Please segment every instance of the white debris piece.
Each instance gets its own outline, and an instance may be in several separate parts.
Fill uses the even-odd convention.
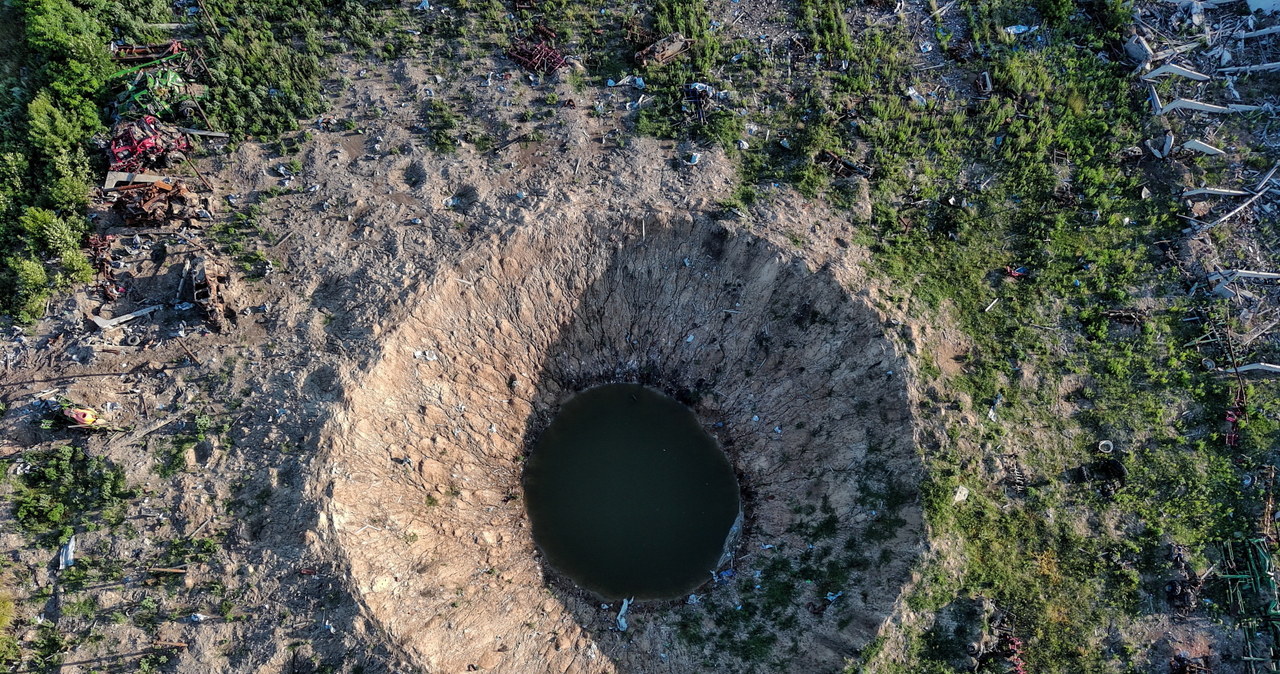
[[[629,628],[625,617],[630,605],[634,598],[624,599],[619,612],[616,618],[616,623],[619,631],[625,631]]]
[[[1181,109],[1218,114],[1238,112],[1260,111],[1260,106],[1235,104],[1219,105],[1210,104],[1183,98],[1178,98],[1162,106],[1158,114],[1164,115],[1172,111]]]
[[[1177,76],[1182,77],[1196,81],[1210,81],[1210,76],[1179,66],[1172,64],[1167,64],[1147,73],[1140,78],[1146,81],[1151,81],[1163,76]]]
[[[1181,145],[1182,148],[1211,156],[1222,155],[1226,153],[1223,150],[1198,140],[1193,139],[1186,142]]]

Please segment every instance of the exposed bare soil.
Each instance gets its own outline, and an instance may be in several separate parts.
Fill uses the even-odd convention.
[[[338,61],[355,84],[334,95],[335,116],[358,120],[361,133],[314,129],[300,152],[302,176],[280,175],[281,158],[251,141],[201,164],[226,212],[259,203],[258,222],[274,242],[259,246],[272,263],[261,280],[239,279],[227,298],[236,320],[223,334],[209,332],[195,312],[173,308],[185,259],[215,248],[206,232],[143,234],[115,227],[127,297],[111,305],[86,290],[62,301],[37,329],[9,344],[3,377],[5,451],[62,444],[85,438],[83,431],[40,429],[37,400],[59,395],[102,410],[121,431],[90,434],[88,447],[120,464],[147,493],[130,512],[131,536],[105,530],[80,534],[81,558],[120,562],[125,577],[94,589],[101,609],[131,614],[145,597],[157,598],[168,617],[152,630],[128,622],[94,626],[106,639],[76,646],[62,671],[81,672],[151,652],[156,639],[188,644],[174,653],[181,672],[316,671],[325,664],[431,671],[742,671],[734,657],[676,639],[675,624],[691,608],[676,601],[638,605],[625,634],[614,630],[613,614],[541,565],[519,497],[520,459],[561,400],[587,385],[636,380],[664,389],[690,404],[727,449],[743,485],[747,519],[733,565],[742,579],[777,555],[800,557],[812,542],[801,529],[803,505],[826,502],[839,520],[841,542],[892,514],[893,527],[857,552],[871,560],[826,612],[805,612],[780,638],[778,653],[798,671],[832,671],[871,639],[892,614],[924,543],[918,502],[880,513],[873,495],[890,477],[912,483],[918,472],[910,368],[899,353],[900,331],[873,308],[847,222],[781,190],[747,213],[727,214],[714,204],[733,184],[732,168],[713,150],[696,166],[684,166],[673,145],[640,138],[621,148],[605,141],[614,121],[565,108],[547,139],[481,154],[468,146],[448,158],[427,151],[413,132],[425,88],[499,94],[474,82],[439,83],[407,61],[360,75],[367,65]],[[71,632],[86,619],[62,616],[52,551],[29,549],[10,525],[2,535],[28,590],[55,589],[41,614]],[[177,580],[159,581],[145,570],[173,538],[214,537],[221,548]],[[184,453],[177,479],[161,479],[152,467],[199,412],[227,427]],[[167,308],[117,331],[101,334],[83,314],[119,315],[156,302]],[[723,605],[750,599],[750,583],[724,583],[708,590]],[[275,185],[292,191],[269,199],[261,192]]]

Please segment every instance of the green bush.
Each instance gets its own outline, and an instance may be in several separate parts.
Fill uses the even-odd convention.
[[[28,452],[23,457],[33,468],[23,476],[13,498],[14,516],[20,528],[27,534],[45,544],[59,545],[69,539],[79,527],[97,528],[96,518],[112,520],[119,516],[126,500],[134,497],[134,493],[126,486],[123,472],[101,457],[92,456],[82,447],[64,446],[53,450]]]

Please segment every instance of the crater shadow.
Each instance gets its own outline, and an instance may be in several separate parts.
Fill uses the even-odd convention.
[[[548,586],[620,671],[675,671],[712,661],[725,671],[745,671],[764,661],[791,671],[834,671],[866,645],[889,616],[923,546],[918,484],[920,474],[902,362],[883,334],[882,319],[827,269],[812,270],[763,238],[727,230],[713,221],[685,217],[670,223],[654,219],[626,234],[598,232],[590,244],[611,250],[607,261],[581,292],[568,321],[561,325],[537,373],[522,444],[527,457],[565,402],[581,391],[604,384],[630,382],[657,389],[687,405],[728,456],[738,479],[744,518],[714,581],[711,573],[692,599],[639,602],[628,611],[628,632],[619,632],[616,616],[619,606],[583,589],[539,556]],[[614,498],[646,498],[618,484]]]
[[[837,671],[872,640],[893,610],[925,545],[918,490],[921,472],[903,362],[884,335],[885,322],[832,268],[815,269],[766,240],[695,215],[590,221],[572,219],[500,233],[441,263],[438,271],[392,293],[397,306],[375,332],[379,353],[341,382],[342,399],[320,433],[320,460],[312,488],[321,503],[316,544],[338,551],[353,593],[383,642],[406,662],[430,671],[566,672]],[[639,602],[629,610],[627,631],[618,631],[617,606],[579,588],[547,565],[534,544],[522,496],[523,461],[566,400],[592,386],[626,382],[647,385],[684,403],[725,452],[737,479],[744,520],[717,579],[693,590],[696,598]],[[617,498],[644,498],[618,484]]]

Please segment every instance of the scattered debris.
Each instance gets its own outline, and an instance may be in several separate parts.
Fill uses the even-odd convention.
[[[1015,493],[1020,495],[1025,494],[1029,483],[1027,475],[1019,462],[1015,453],[999,457],[1007,476],[1006,480]]]
[[[186,51],[186,48],[180,40],[172,40],[167,43],[154,44],[132,45],[114,42],[109,45],[112,60],[123,63],[138,63],[154,61],[169,56],[174,56]]]
[[[658,65],[666,64],[673,59],[689,50],[693,43],[678,32],[669,34],[645,48],[635,53],[634,57],[636,62],[641,66]]]
[[[685,112],[693,111],[701,124],[706,122],[706,110],[717,95],[716,90],[709,85],[699,82],[685,84],[683,90],[684,94],[683,99]]]
[[[92,408],[70,405],[62,409],[63,417],[70,422],[68,428],[101,428],[107,426],[108,422],[100,416],[98,412]]]
[[[128,88],[117,98],[116,107],[118,116],[131,117],[139,114],[176,119],[189,119],[195,116],[199,108],[197,101],[207,93],[206,87],[189,82],[177,71],[168,68],[139,72]]]

